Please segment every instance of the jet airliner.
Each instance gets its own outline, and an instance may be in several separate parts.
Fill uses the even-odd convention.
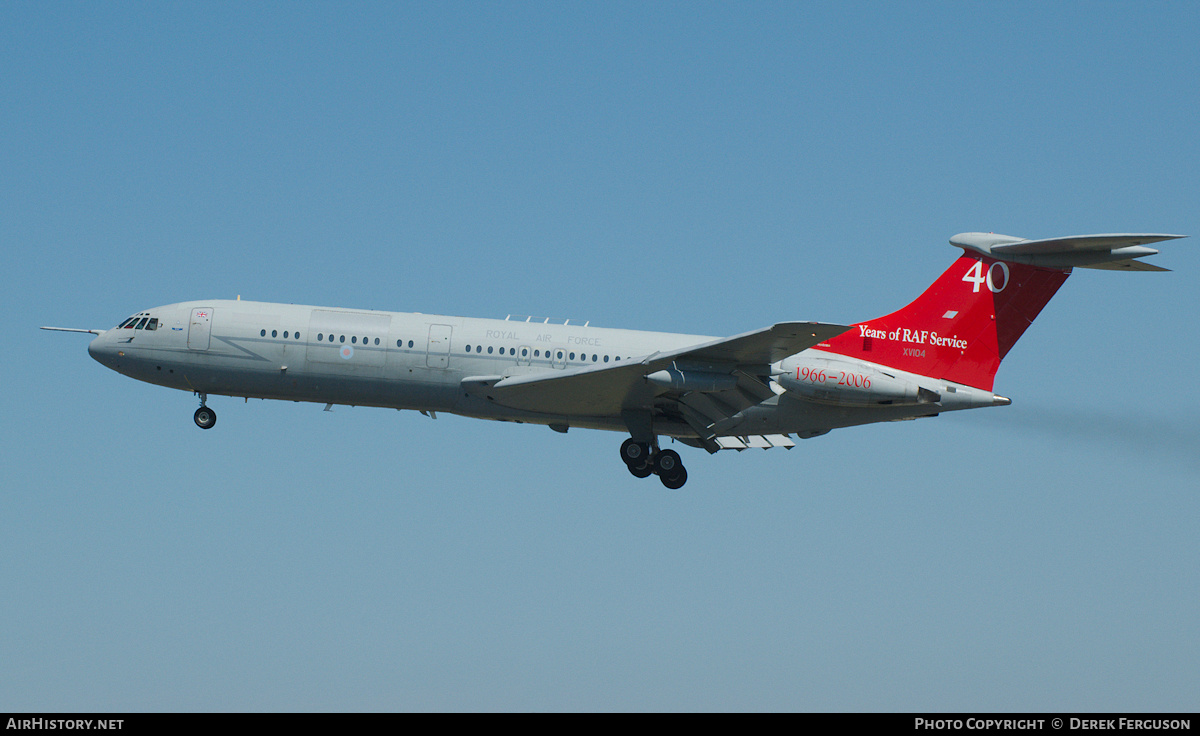
[[[668,489],[682,488],[688,476],[677,451],[659,445],[663,436],[712,453],[725,449],[795,447],[794,437],[811,438],[841,427],[933,416],[949,411],[1011,404],[1008,398],[992,393],[994,376],[1002,359],[1076,267],[1115,270],[1166,271],[1138,259],[1159,252],[1145,245],[1186,236],[1159,234],[1098,234],[1034,240],[987,233],[963,233],[950,240],[963,254],[913,302],[891,314],[852,325],[789,321],[726,338],[603,328],[531,318],[484,319],[228,300],[182,302],[141,311],[109,330],[44,329],[94,333],[88,353],[101,364],[137,380],[192,392],[200,398],[193,420],[202,429],[214,428],[217,413],[206,403],[210,395],[353,405],[452,413],[475,418],[545,425],[562,433],[573,427],[608,430],[630,435],[619,448],[622,461],[635,477],[657,476]]]

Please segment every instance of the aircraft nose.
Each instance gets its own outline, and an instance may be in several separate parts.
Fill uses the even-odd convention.
[[[98,362],[107,367],[111,367],[111,362],[116,354],[116,350],[109,340],[105,340],[105,335],[101,334],[95,338],[89,343],[88,352],[91,357]]]

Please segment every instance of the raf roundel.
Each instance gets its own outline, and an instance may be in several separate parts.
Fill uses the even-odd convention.
[[[343,359],[348,360],[353,356],[354,351],[352,347],[347,345],[342,347],[340,351],[340,355]]]

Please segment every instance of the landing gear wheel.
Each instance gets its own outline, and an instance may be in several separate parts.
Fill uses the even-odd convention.
[[[203,429],[210,429],[215,425],[217,417],[215,411],[205,406],[202,406],[195,411],[194,420],[197,426]]]
[[[631,437],[622,443],[620,450],[622,460],[631,468],[645,465],[649,458],[650,453],[650,449],[647,444],[638,442]]]
[[[653,469],[654,473],[665,478],[672,476],[683,468],[680,456],[677,452],[668,449],[659,451],[654,457],[653,462]]]
[[[645,478],[649,476],[654,472],[648,463],[643,465],[628,465],[629,472],[637,478]]]
[[[687,471],[681,465],[675,474],[668,476],[660,476],[661,481],[665,487],[672,490],[676,490],[682,487],[687,482]]]

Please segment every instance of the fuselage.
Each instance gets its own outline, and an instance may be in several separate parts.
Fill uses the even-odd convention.
[[[148,309],[96,337],[88,348],[92,357],[113,370],[143,381],[194,393],[452,413],[485,419],[544,424],[563,431],[571,426],[627,432],[622,416],[532,412],[504,406],[464,390],[463,380],[474,377],[508,377],[638,361],[652,354],[712,341],[708,336],[615,329],[531,319],[486,319],[243,301],[209,300],[174,304]],[[942,411],[994,404],[992,393],[908,374],[902,378],[937,392],[945,401],[863,407],[811,400],[769,381],[776,395],[742,412],[722,430],[725,435],[797,434],[810,437],[840,426],[934,415]],[[696,434],[688,424],[670,416],[658,416],[653,427],[656,434],[685,438]],[[810,350],[770,367],[773,374],[799,373],[801,362],[822,358],[820,350]]]

